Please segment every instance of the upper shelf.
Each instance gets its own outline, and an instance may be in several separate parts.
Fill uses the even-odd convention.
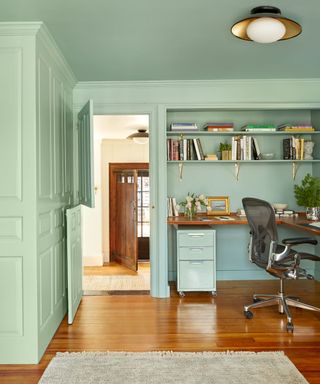
[[[167,131],[167,136],[223,136],[237,136],[242,135],[257,136],[255,135],[264,136],[272,135],[286,136],[291,135],[289,136],[296,135],[319,135],[320,131],[308,132],[299,132],[277,131],[273,131],[267,132],[269,131],[259,132],[254,131],[249,132],[243,131],[221,132],[209,132],[199,130],[201,131]]]

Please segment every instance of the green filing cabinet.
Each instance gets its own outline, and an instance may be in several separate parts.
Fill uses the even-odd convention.
[[[177,290],[181,296],[184,296],[184,292],[191,291],[211,291],[213,295],[216,295],[216,231],[208,226],[177,226],[176,231],[177,273]]]

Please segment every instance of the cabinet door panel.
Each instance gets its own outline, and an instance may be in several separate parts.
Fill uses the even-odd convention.
[[[79,203],[92,208],[94,207],[94,188],[93,155],[93,103],[90,99],[89,101],[78,114],[78,156],[79,178]]]
[[[178,290],[214,290],[214,261],[179,261]]]

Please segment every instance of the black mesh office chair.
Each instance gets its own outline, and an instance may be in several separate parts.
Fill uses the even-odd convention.
[[[292,332],[294,328],[291,315],[288,306],[292,306],[315,311],[320,311],[319,308],[303,303],[296,298],[286,296],[284,292],[284,279],[297,279],[302,278],[313,279],[312,275],[307,274],[306,270],[300,267],[300,260],[304,259],[320,261],[320,257],[308,253],[292,250],[291,246],[302,244],[317,244],[317,240],[310,238],[295,238],[285,239],[279,244],[274,211],[271,205],[267,202],[259,199],[246,197],[242,201],[243,205],[250,228],[249,260],[272,275],[280,279],[280,290],[278,294],[257,294],[253,295],[253,304],[244,306],[244,315],[250,320],[253,316],[251,309],[274,305],[278,305],[280,313],[285,313],[287,317],[287,330]]]

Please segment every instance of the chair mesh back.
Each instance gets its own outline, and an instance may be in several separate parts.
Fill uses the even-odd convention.
[[[242,198],[242,202],[251,231],[252,239],[251,260],[259,266],[264,268],[268,263],[270,248],[270,242],[273,241],[278,242],[277,230],[274,211],[271,205],[266,201],[254,198]]]

